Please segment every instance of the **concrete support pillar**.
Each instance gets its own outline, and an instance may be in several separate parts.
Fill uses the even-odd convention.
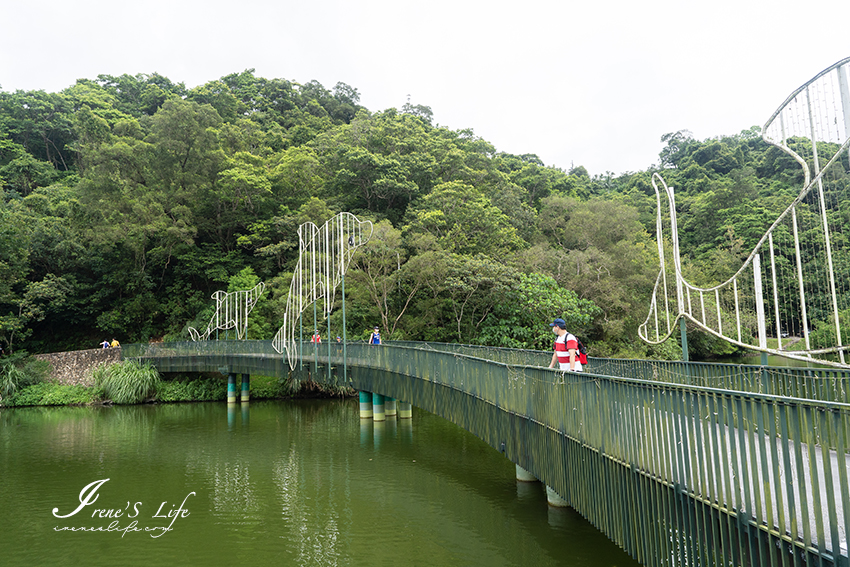
[[[236,395],[236,377],[234,373],[228,373],[227,398],[227,403],[236,403],[237,400]]]
[[[568,507],[569,505],[567,501],[562,498],[551,488],[547,484],[546,488],[548,504],[554,507]]]
[[[250,374],[242,374],[241,395],[241,402],[249,402],[250,378]]]
[[[372,397],[373,421],[385,421],[386,417],[385,413],[385,409],[384,396],[373,392]]]
[[[399,401],[397,405],[398,413],[398,419],[407,419],[412,418],[412,408],[411,403]]]
[[[360,419],[372,418],[373,414],[372,399],[373,397],[371,392],[359,391],[360,407]]]
[[[387,417],[397,417],[397,400],[390,397],[385,397],[385,413]]]
[[[535,482],[539,480],[531,473],[522,467],[516,464],[516,480],[523,482]]]

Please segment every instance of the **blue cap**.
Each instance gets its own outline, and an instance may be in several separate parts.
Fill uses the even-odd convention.
[[[566,328],[566,324],[564,320],[560,318],[556,318],[553,323],[550,323],[550,327],[558,326],[559,328],[564,329]]]

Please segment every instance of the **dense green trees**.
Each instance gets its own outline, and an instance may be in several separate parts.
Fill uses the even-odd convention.
[[[568,171],[546,166],[535,154],[503,154],[468,130],[454,131],[434,125],[431,108],[419,104],[373,112],[361,107],[358,89],[339,82],[331,90],[314,81],[302,85],[282,79],[264,79],[247,69],[191,89],[157,74],[109,76],[80,81],[60,93],[0,91],[0,342],[7,349],[51,350],[94,346],[107,335],[128,341],[186,338],[185,326],[203,327],[209,318],[212,292],[266,281],[268,292],[252,315],[251,338],[270,338],[278,328],[297,251],[296,228],[307,219],[318,224],[344,209],[375,223],[375,237],[354,257],[347,281],[348,335],[356,338],[378,323],[386,338],[471,342],[525,348],[549,348],[551,319],[561,315],[597,355],[662,356],[637,340],[636,327],[643,320],[657,268],[654,241],[655,200],[648,172],[591,177],[581,165]],[[698,142],[687,130],[665,135],[660,161],[670,184],[677,188],[683,247],[689,270],[715,282],[729,275],[795,190],[800,168],[762,142],[755,128],[733,136]],[[331,314],[332,333],[341,333],[341,317]],[[707,352],[726,348],[704,340]]]

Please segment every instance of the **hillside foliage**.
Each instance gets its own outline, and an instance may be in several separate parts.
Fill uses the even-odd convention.
[[[676,344],[650,348],[637,338],[658,268],[655,242],[655,195],[649,178],[659,170],[676,190],[685,262],[692,281],[717,282],[735,271],[766,227],[800,190],[801,175],[797,164],[763,142],[755,126],[736,135],[699,141],[685,131],[666,134],[659,162],[638,173],[590,175],[583,166],[565,170],[545,165],[535,154],[508,155],[468,130],[451,130],[434,123],[431,108],[415,104],[373,112],[360,105],[358,89],[340,82],[330,90],[315,81],[304,84],[258,77],[249,69],[190,89],[159,75],[101,75],[56,93],[37,91],[0,92],[0,344],[7,350],[49,351],[94,347],[106,337],[128,342],[188,339],[187,326],[204,328],[211,314],[211,294],[220,289],[245,289],[263,280],[268,291],[253,313],[249,339],[271,339],[281,322],[291,273],[297,259],[296,227],[307,220],[319,224],[344,210],[375,223],[375,235],[353,261],[346,280],[347,336],[362,339],[378,324],[385,338],[475,343],[524,348],[551,349],[550,321],[560,315],[597,356],[676,357]],[[693,341],[707,355],[728,348],[711,341]],[[331,334],[342,334],[340,312],[331,314]],[[304,326],[313,326],[311,310],[307,310]]]

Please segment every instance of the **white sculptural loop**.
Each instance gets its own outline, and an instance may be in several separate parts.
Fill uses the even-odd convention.
[[[323,300],[323,312],[328,316],[332,311],[336,290],[349,264],[354,251],[370,239],[374,228],[370,221],[361,221],[351,213],[343,212],[332,218],[320,227],[308,222],[301,225],[298,230],[299,240],[299,257],[292,279],[283,324],[273,339],[273,347],[279,354],[285,351],[290,368],[294,370],[299,346],[295,340],[295,326],[302,312],[310,305],[319,300]]]
[[[203,334],[192,327],[187,328],[193,341],[207,340],[215,330],[222,330],[235,329],[238,341],[247,337],[248,316],[265,290],[265,282],[260,282],[253,289],[231,292],[217,291],[211,297],[216,301],[216,310]]]
[[[762,131],[763,140],[791,156],[803,169],[803,185],[798,195],[765,232],[739,270],[728,280],[712,287],[698,287],[684,280],[680,256],[674,192],[656,172],[652,178],[658,209],[656,235],[661,268],[654,288],[648,318],[639,328],[639,335],[646,342],[657,344],[669,338],[675,330],[675,322],[683,317],[710,334],[740,346],[796,359],[847,368],[843,331],[839,312],[849,308],[840,301],[850,293],[846,266],[850,260],[848,245],[832,246],[832,225],[841,214],[841,204],[847,200],[846,168],[850,157],[850,57],[827,68],[792,93],[767,122]],[[791,349],[783,348],[783,341],[793,330],[799,330],[802,344]],[[665,230],[669,230],[672,251],[664,251]],[[767,332],[775,334],[776,348],[767,346]],[[821,344],[813,344],[812,325],[819,331]],[[790,322],[796,329],[782,327]]]

